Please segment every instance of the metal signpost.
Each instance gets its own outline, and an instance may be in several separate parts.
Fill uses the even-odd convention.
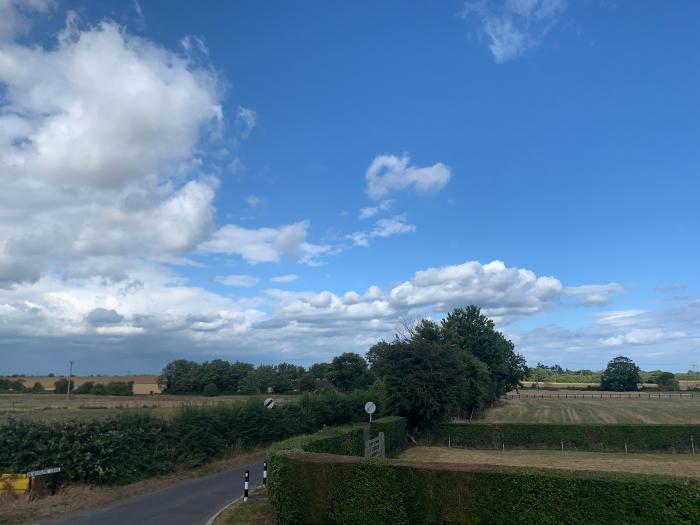
[[[369,420],[371,424],[372,419],[372,415],[376,410],[376,404],[370,401],[365,404],[364,408],[367,414],[368,412],[369,416]]]

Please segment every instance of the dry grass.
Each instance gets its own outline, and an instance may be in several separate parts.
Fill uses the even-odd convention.
[[[32,501],[28,501],[26,496],[20,497],[9,497],[5,496],[0,499],[0,525],[18,525],[43,518],[53,517],[87,508],[107,505],[116,501],[140,494],[157,490],[176,484],[185,480],[209,475],[229,469],[239,465],[261,460],[265,450],[260,449],[244,453],[239,453],[229,458],[214,462],[197,469],[152,478],[127,485],[110,487],[85,485],[66,485],[55,495]]]
[[[151,396],[127,396],[129,397],[80,395],[73,396],[67,402],[64,395],[44,394],[0,394],[0,424],[10,417],[44,421],[62,421],[67,419],[84,420],[110,417],[128,410],[136,410],[145,411],[154,415],[168,417],[174,414],[180,406],[203,405],[212,406],[231,403],[244,403],[254,398],[262,403],[266,395],[244,395],[211,397],[159,395]],[[279,404],[294,402],[299,398],[295,395],[274,395],[274,399]]]
[[[693,397],[652,398],[643,399],[586,397],[571,398],[572,392],[561,392],[562,395],[568,394],[569,398],[530,398],[526,397],[502,400],[496,407],[486,410],[479,421],[498,423],[616,423],[700,424],[700,394]]]
[[[250,493],[249,501],[244,502],[240,499],[220,515],[215,522],[215,525],[272,525],[276,524],[273,510],[267,496],[267,490],[260,488]]]
[[[700,455],[683,454],[630,454],[560,451],[530,450],[479,450],[437,447],[414,447],[403,452],[398,459],[412,462],[438,464],[463,465],[490,465],[531,467],[581,471],[601,471],[667,475],[700,478]]]

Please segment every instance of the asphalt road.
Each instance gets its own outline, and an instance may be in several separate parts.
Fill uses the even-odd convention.
[[[242,466],[217,474],[201,478],[189,480],[154,492],[144,494],[114,503],[107,507],[83,510],[57,519],[39,521],[38,525],[204,525],[211,516],[234,499],[243,495],[244,470],[250,470],[250,488],[262,485],[262,459],[256,463]]]

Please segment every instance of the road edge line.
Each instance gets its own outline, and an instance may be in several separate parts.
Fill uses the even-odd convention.
[[[240,496],[227,504],[219,510],[212,516],[206,521],[205,525],[213,525],[213,524],[220,515],[226,510],[234,504],[243,498],[243,496]]]

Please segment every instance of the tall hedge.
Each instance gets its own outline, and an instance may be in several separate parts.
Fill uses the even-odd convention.
[[[344,395],[331,392],[304,396],[299,402],[282,405],[271,410],[265,409],[260,399],[243,404],[228,404],[211,407],[184,407],[171,419],[155,417],[146,413],[130,413],[103,420],[56,422],[42,422],[11,420],[0,427],[0,472],[23,472],[60,465],[67,479],[98,484],[125,483],[171,471],[177,467],[191,467],[221,457],[234,447],[246,448],[264,445],[295,435],[317,431],[325,425],[334,426],[363,420],[366,416],[363,409],[367,393]]]
[[[387,523],[445,524],[586,524],[662,524],[687,525],[700,523],[700,481],[695,479],[607,473],[591,473],[499,467],[452,468],[443,464],[437,468],[392,460],[367,461],[354,458],[293,452],[277,452],[270,457],[269,493],[279,525],[319,525],[346,524],[379,525]]]
[[[565,424],[532,424],[444,423],[433,426],[431,437],[439,443],[460,446],[476,448],[499,448],[503,447],[557,449],[563,445],[565,449],[596,451],[625,451],[625,443],[628,451],[642,452],[653,451],[692,452],[691,435],[696,445],[700,440],[700,425],[671,425]]]
[[[405,446],[407,422],[406,418],[395,416],[386,416],[386,417],[375,419],[370,425],[370,436],[374,439],[380,432],[384,432],[385,438],[385,452],[390,456],[401,451]]]
[[[344,426],[342,427],[334,427],[322,430],[313,434],[296,436],[272,445],[269,451],[296,450],[320,453],[353,456],[364,456],[364,430],[363,426]]]

